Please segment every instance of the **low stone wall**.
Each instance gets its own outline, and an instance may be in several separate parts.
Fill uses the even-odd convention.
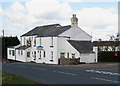
[[[75,65],[80,63],[80,58],[60,58],[60,65]]]

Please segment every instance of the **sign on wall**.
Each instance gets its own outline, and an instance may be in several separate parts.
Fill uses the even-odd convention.
[[[37,46],[37,50],[43,50],[43,46]]]

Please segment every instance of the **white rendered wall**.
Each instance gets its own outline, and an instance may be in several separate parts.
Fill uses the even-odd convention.
[[[90,63],[94,63],[95,61],[95,53],[81,53],[80,58],[80,62]]]
[[[70,40],[78,40],[87,41],[91,41],[92,37],[80,28],[78,27],[73,27],[71,28],[59,35],[60,36],[65,36],[70,37]]]
[[[15,60],[16,57],[16,53],[15,48],[17,48],[21,45],[16,45],[18,46],[14,46],[14,48],[7,48],[7,58],[13,60]],[[15,55],[15,56],[12,56],[12,53],[10,56],[9,51],[10,50],[14,50],[15,52],[14,51]]]
[[[10,56],[9,51],[10,50],[14,50],[15,52],[15,49],[13,48],[7,48],[7,58],[13,60],[15,60],[15,56],[12,56],[12,53]]]
[[[34,40],[35,40],[37,35],[33,36],[25,36],[21,37],[21,44],[23,47],[24,43],[24,38],[25,40],[25,45],[27,45],[27,39],[28,41],[30,37],[31,41],[31,45],[30,49],[31,57],[30,56],[31,60],[32,61],[36,62],[34,59],[34,51],[36,51],[36,45],[34,44]]]
[[[23,51],[23,55],[19,55],[18,52],[18,50],[16,50],[16,59],[17,61],[26,62],[25,56],[26,58],[26,54],[25,50],[22,50]],[[21,53],[21,49],[20,52]]]
[[[40,50],[36,50],[36,58],[37,56],[36,61],[37,63],[41,63],[54,64],[58,64],[57,51],[57,37],[53,37],[53,47],[49,47],[51,46],[51,37],[41,37],[41,46],[43,46],[43,50],[41,50],[41,59],[39,59],[40,57]],[[36,40],[37,43],[37,46],[40,46],[40,37],[36,38],[37,42]],[[53,62],[49,60],[52,60],[51,57],[51,51],[53,51],[53,58]],[[43,57],[44,52],[45,50],[45,57]],[[39,52],[38,53],[38,51],[39,51]]]

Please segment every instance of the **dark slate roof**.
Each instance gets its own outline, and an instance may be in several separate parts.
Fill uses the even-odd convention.
[[[25,46],[21,46],[15,49],[21,50],[24,50],[30,47],[23,45]]]
[[[14,48],[14,46],[10,46],[7,48]]]
[[[72,40],[68,40],[68,41],[78,52],[83,53],[93,53],[93,45],[91,41],[78,41]]]
[[[54,25],[49,25],[41,26],[37,27],[26,33],[21,36],[27,36],[38,35],[38,37],[44,37],[53,36],[57,36],[67,30],[70,29],[71,25],[66,26],[62,26],[59,24],[52,24]]]
[[[93,44],[95,46],[117,46],[115,45],[119,46],[120,45],[120,41],[115,41],[117,42],[113,41],[103,41],[97,42],[99,41],[94,41]]]

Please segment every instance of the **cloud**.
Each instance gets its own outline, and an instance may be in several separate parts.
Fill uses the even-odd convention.
[[[26,0],[25,5],[21,4],[20,2],[16,2],[12,3],[10,7],[4,10],[3,9],[3,14],[6,19],[7,20],[3,23],[5,23],[9,24],[10,22],[10,25],[6,26],[7,32],[7,34],[14,35],[12,34],[16,34],[20,36],[21,35],[27,31],[28,31],[33,28],[37,26],[38,24],[38,26],[46,24],[60,23],[59,21],[65,20],[70,18],[68,17],[70,17],[72,13],[72,9],[71,8],[67,2],[61,3],[55,0],[49,0],[51,1],[45,0],[30,0],[32,1],[27,1]],[[12,27],[9,27],[10,26]]]
[[[33,0],[29,1],[26,1],[24,5],[19,2],[14,2],[8,9],[2,10],[2,8],[0,8],[0,13],[1,11],[7,20],[7,23],[13,23],[7,27],[7,34],[14,35],[12,34],[16,34],[19,36],[32,29],[37,26],[45,25],[48,24],[59,23],[63,25],[66,25],[71,24],[70,21],[70,20],[72,13],[76,13],[79,20],[78,22],[80,27],[84,30],[91,35],[92,32],[93,38],[94,40],[99,38],[108,39],[108,34],[115,34],[117,31],[117,13],[114,12],[117,11],[113,8],[104,9],[102,8],[97,7],[89,8],[84,8],[75,12],[74,11],[70,6],[68,3],[68,2],[72,2],[74,0],[68,0],[65,2],[60,3],[59,1],[55,0]],[[76,0],[74,1],[78,2]],[[80,3],[81,0],[79,0]],[[9,27],[10,26],[12,27]]]
[[[47,0],[41,0],[43,1],[39,0],[31,0],[33,1],[29,1],[26,3],[26,7],[27,9],[29,14],[35,16],[33,17],[41,18],[39,17],[46,19],[56,19],[67,18],[69,14],[70,15],[72,13],[72,9],[70,8],[69,4],[65,2],[66,3],[59,3],[58,1],[54,0],[50,0],[50,2]]]
[[[76,12],[79,19],[79,26],[83,28],[84,30],[90,34],[92,33],[93,37],[93,39],[104,38],[102,39],[106,39],[109,37],[106,35],[111,34],[116,34],[118,30],[117,31],[118,17],[117,13],[114,12],[117,11],[113,8],[104,9],[102,8],[95,7],[93,8],[84,8]]]
[[[67,3],[72,2],[82,2],[84,0],[60,0],[63,2],[69,2]]]

